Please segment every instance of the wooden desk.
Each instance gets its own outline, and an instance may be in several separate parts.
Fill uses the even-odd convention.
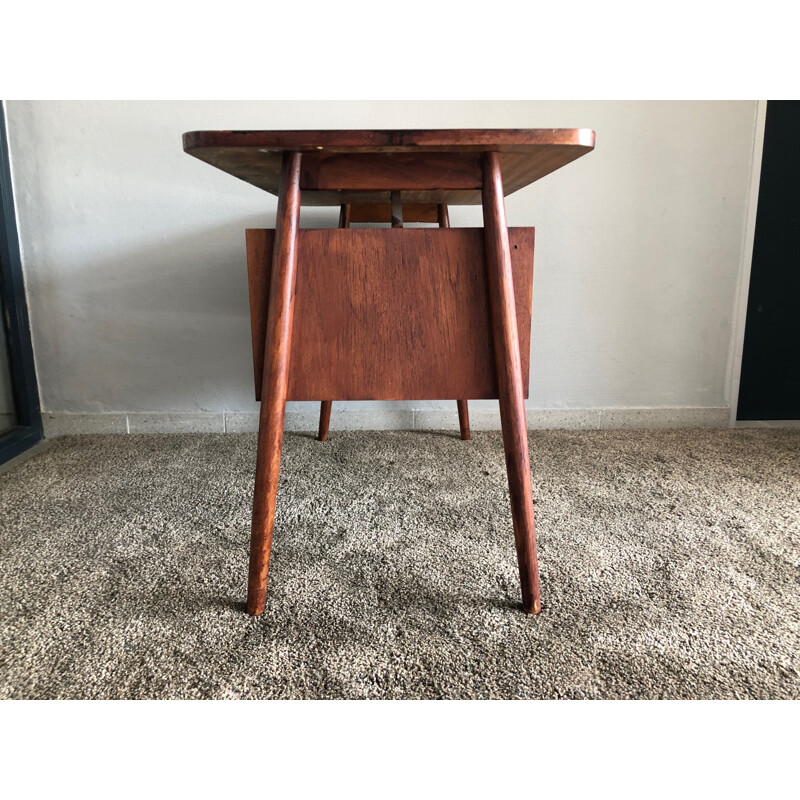
[[[320,439],[327,439],[331,402],[341,400],[457,399],[462,437],[469,438],[467,399],[498,397],[524,610],[533,614],[541,610],[524,399],[527,395],[534,235],[533,228],[507,229],[503,197],[594,149],[594,131],[584,129],[486,130],[285,131],[200,131],[183,134],[184,151],[279,197],[276,230],[247,230],[247,245],[256,394],[261,404],[251,543],[247,611],[256,616],[265,609],[286,400],[321,400]],[[299,230],[300,205],[340,207],[339,229]],[[448,204],[483,204],[483,229],[449,229]],[[391,222],[392,229],[351,229],[353,222]],[[403,228],[404,221],[439,222],[440,228]]]

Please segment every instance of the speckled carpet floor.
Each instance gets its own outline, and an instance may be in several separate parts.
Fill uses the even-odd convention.
[[[87,436],[66,438],[0,477],[0,698],[799,698],[800,688],[800,430],[745,430],[728,431],[537,431],[530,434],[543,592],[543,614],[534,618],[521,612],[500,433],[476,433],[468,444],[449,432],[332,432],[329,443],[317,443],[310,434],[286,434],[267,611],[257,620],[244,614],[255,435]]]

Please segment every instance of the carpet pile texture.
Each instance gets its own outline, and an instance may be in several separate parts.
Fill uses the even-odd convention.
[[[500,433],[478,432],[466,443],[450,432],[332,432],[327,444],[299,432],[285,436],[267,609],[258,619],[244,613],[256,436],[248,434],[77,436],[57,440],[48,450],[0,476],[0,698],[800,698],[800,430],[748,429],[728,431],[531,431],[530,441],[544,609],[538,618],[522,614]]]

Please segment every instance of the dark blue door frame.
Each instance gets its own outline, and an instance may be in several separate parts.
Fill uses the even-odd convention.
[[[0,465],[32,446],[42,438],[42,426],[26,302],[12,187],[4,108],[0,103],[0,323],[4,327],[7,339],[13,394],[18,427],[0,435]]]

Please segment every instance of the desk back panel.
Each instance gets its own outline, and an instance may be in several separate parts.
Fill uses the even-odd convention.
[[[288,400],[394,400],[471,399],[498,398],[482,228],[406,229],[308,229],[299,231],[298,256],[288,394]],[[260,400],[274,230],[251,229],[246,231],[256,398]],[[529,365],[534,228],[509,228],[523,383],[527,397]]]

